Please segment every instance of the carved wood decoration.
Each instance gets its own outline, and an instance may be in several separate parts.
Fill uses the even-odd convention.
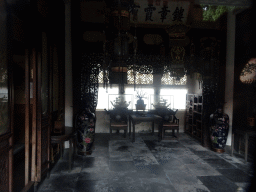
[[[96,57],[84,56],[82,59],[81,81],[81,97],[82,105],[80,110],[84,110],[87,106],[94,114],[97,105],[98,93],[98,78],[99,70],[101,65],[98,63],[103,63],[102,59],[104,58],[102,56]]]

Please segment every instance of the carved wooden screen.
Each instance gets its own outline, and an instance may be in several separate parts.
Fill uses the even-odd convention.
[[[185,74],[184,76],[179,78],[175,77],[172,77],[170,74],[170,72],[167,72],[163,74],[161,80],[161,84],[164,85],[186,85],[187,81],[187,77]]]
[[[102,62],[102,55],[98,55],[97,54],[93,55],[84,55],[82,59],[81,81],[81,100],[82,102],[81,109],[84,109],[85,107],[89,107],[91,111],[91,112],[95,112],[96,106],[97,106],[98,92],[98,77],[99,73],[100,65]]]

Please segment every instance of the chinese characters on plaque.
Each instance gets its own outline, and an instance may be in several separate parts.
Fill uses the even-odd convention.
[[[166,24],[170,25],[171,24],[175,21],[179,21],[184,23],[185,24],[187,20],[188,12],[190,6],[190,2],[188,1],[162,1],[158,0],[150,1],[135,0],[133,5],[130,8],[131,18],[131,22],[145,23],[150,24]]]

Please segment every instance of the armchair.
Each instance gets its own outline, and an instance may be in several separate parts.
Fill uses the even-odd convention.
[[[178,110],[179,109],[174,110],[166,108],[159,108],[161,109],[156,109],[156,113],[163,118],[163,123],[161,133],[161,138],[164,140],[172,139],[174,137],[167,136],[165,131],[168,130],[172,130],[172,135],[178,139],[179,131],[179,119],[175,116]],[[177,131],[176,136],[175,134],[175,130]]]
[[[162,139],[165,140],[171,139],[174,137],[166,136],[166,135],[165,131],[168,130],[172,130],[172,135],[178,139],[179,133],[179,119],[174,116],[176,115],[170,115],[170,119],[168,120],[163,120],[162,133]],[[176,136],[175,134],[175,130],[177,131]]]
[[[112,130],[118,130],[116,131],[123,130],[124,130],[124,138],[126,138],[126,136],[128,128],[128,118],[129,110],[125,109],[113,109],[115,110],[108,111],[108,112],[110,116],[110,125],[109,129],[110,131],[110,135],[112,134]]]

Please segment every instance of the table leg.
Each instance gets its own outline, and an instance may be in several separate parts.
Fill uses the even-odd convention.
[[[246,132],[244,137],[245,139],[245,164],[247,162],[248,154],[248,135]]]
[[[132,142],[135,142],[135,122],[133,122],[133,135]]]
[[[63,157],[63,142],[61,142],[60,145],[60,159],[64,158]]]
[[[70,137],[69,142],[69,172],[71,172],[71,163],[72,159],[71,161],[72,157],[71,159],[72,155],[72,140]]]
[[[77,135],[75,135],[74,139],[73,137],[74,141],[74,155],[77,155],[77,150],[78,152],[77,147]]]
[[[164,122],[160,121],[158,127],[159,125],[158,130],[158,141],[161,141],[162,139],[162,135],[163,123]]]
[[[131,130],[131,118],[129,118],[129,138],[130,140]]]
[[[154,135],[154,121],[152,121],[152,135]]]
[[[54,158],[53,147],[51,145],[51,162],[54,163]]]
[[[241,135],[239,135],[239,148],[238,152],[240,155],[241,143]]]
[[[234,150],[234,132],[232,135],[231,148],[231,156],[233,156]]]

